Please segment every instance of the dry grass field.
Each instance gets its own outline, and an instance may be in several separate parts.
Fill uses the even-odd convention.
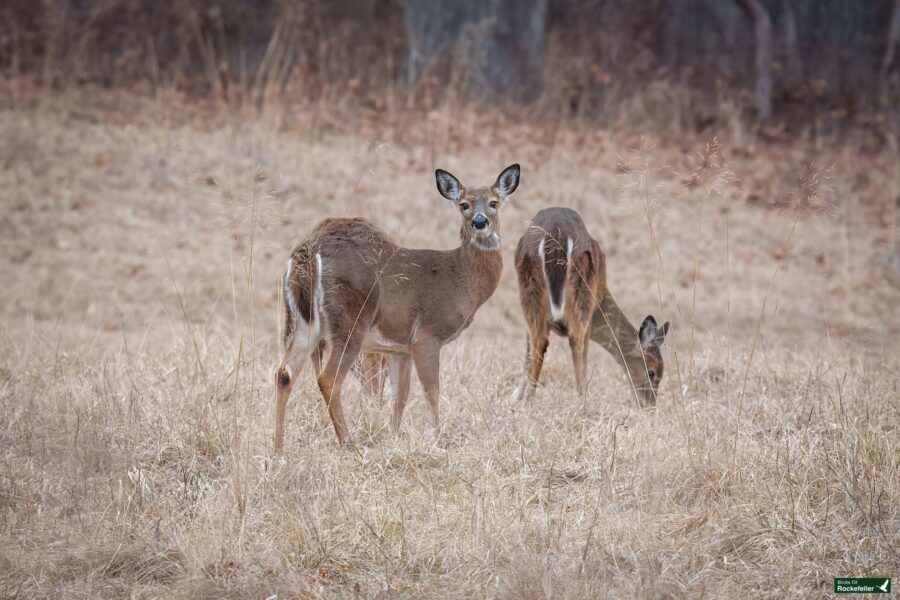
[[[651,132],[595,131],[571,123],[549,128],[441,109],[419,118],[339,119],[286,107],[257,116],[215,111],[162,94],[154,98],[85,90],[58,95],[5,97],[0,116],[0,595],[7,598],[80,597],[268,598],[273,597],[731,597],[828,597],[834,576],[900,576],[900,300],[896,262],[900,169],[896,154],[863,155],[853,150],[652,138]],[[400,437],[389,433],[388,407],[348,382],[344,401],[355,446],[340,448],[308,369],[295,390],[289,409],[285,463],[273,462],[271,439],[281,311],[279,289],[283,263],[295,243],[323,216],[366,216],[408,246],[450,249],[457,243],[459,217],[435,191],[433,169],[439,166],[478,186],[515,161],[522,163],[521,187],[502,210],[503,279],[470,328],[442,353],[441,432],[431,437],[417,381]],[[590,348],[588,398],[576,397],[567,345],[552,339],[542,390],[527,404],[509,401],[521,373],[525,337],[511,261],[516,242],[534,212],[550,204],[577,208],[607,253],[610,288],[634,324],[650,313],[673,323],[664,350],[667,366],[657,409],[636,408],[616,363],[597,346]]]

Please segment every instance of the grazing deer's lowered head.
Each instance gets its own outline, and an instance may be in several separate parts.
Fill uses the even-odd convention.
[[[568,338],[574,365],[577,390],[583,395],[586,385],[586,362],[589,338],[599,344],[611,354],[626,372],[632,390],[641,406],[655,405],[657,389],[663,373],[663,362],[660,347],[670,326],[668,322],[659,328],[653,316],[648,316],[638,330],[633,327],[613,299],[607,287],[605,255],[597,242],[589,235],[579,214],[568,208],[549,208],[540,211],[520,240],[516,253],[516,266],[522,307],[529,330],[526,352],[526,375],[514,395],[519,398],[533,395],[540,375],[551,331]]]
[[[639,330],[638,335],[641,347],[641,358],[632,361],[628,368],[635,392],[640,395],[643,405],[655,404],[658,387],[664,372],[664,364],[661,352],[661,346],[664,341],[670,325],[668,321],[658,328],[653,315],[648,315],[644,320]]]
[[[594,313],[591,331],[591,339],[606,349],[626,371],[630,386],[639,404],[644,407],[655,405],[657,397],[657,391],[664,372],[664,363],[661,351],[661,346],[669,329],[669,321],[659,328],[653,315],[648,315],[637,330],[633,327],[615,303],[611,296],[607,295],[600,303],[600,308]]]

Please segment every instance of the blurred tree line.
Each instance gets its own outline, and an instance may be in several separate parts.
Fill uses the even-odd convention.
[[[0,66],[9,77],[32,76],[47,86],[85,82],[116,85],[144,82],[260,102],[269,95],[289,92],[317,100],[329,95],[343,102],[361,101],[378,110],[385,88],[406,90],[414,102],[450,93],[460,100],[476,100],[492,104],[552,102],[561,109],[580,115],[601,114],[659,81],[674,83],[715,102],[729,94],[758,117],[805,118],[825,110],[850,115],[889,110],[898,102],[900,0],[175,0],[168,2],[132,0],[5,0],[0,8]]]

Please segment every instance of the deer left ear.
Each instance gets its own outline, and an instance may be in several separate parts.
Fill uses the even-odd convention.
[[[519,184],[520,174],[520,168],[519,164],[513,164],[505,169],[498,177],[492,189],[500,198],[504,198],[514,192]]]

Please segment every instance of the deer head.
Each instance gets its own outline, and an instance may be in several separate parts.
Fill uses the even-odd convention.
[[[652,315],[648,315],[641,324],[638,333],[639,345],[636,352],[630,353],[626,360],[626,366],[640,404],[644,406],[655,405],[657,390],[663,375],[664,364],[660,348],[670,327],[667,321],[662,327],[658,327],[655,319]]]
[[[435,172],[437,187],[442,196],[455,204],[462,215],[461,237],[464,244],[469,243],[484,251],[498,251],[500,247],[499,220],[499,209],[505,199],[517,189],[521,170],[517,163],[506,168],[491,187],[481,187],[468,190],[449,172],[439,169]]]

